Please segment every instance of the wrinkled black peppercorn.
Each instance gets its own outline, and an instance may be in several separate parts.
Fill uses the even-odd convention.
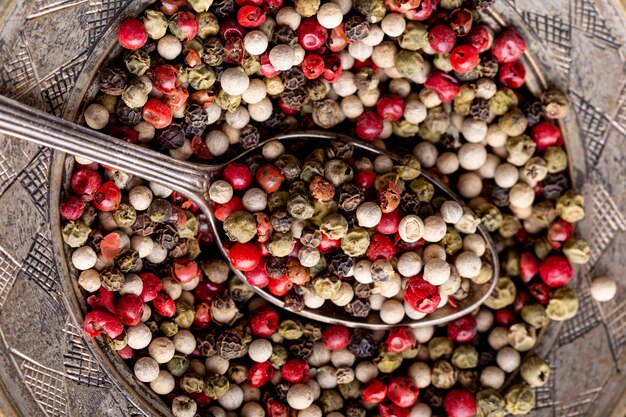
[[[277,257],[271,256],[267,260],[265,268],[268,275],[272,278],[280,278],[284,276],[286,272],[286,259]]]
[[[462,144],[459,138],[447,133],[446,133],[444,134],[443,134],[440,140],[440,144],[446,149],[450,150],[454,150],[460,148]]]
[[[133,126],[139,123],[142,119],[142,113],[143,109],[142,107],[132,108],[125,104],[121,99],[117,104],[115,114],[119,122],[125,125],[129,126]]]
[[[419,209],[418,216],[422,218],[425,218],[434,215],[436,212],[434,208],[433,208],[431,204],[425,203],[426,204],[421,204]]]
[[[272,213],[271,218],[271,223],[273,228],[275,232],[285,233],[290,231],[292,224],[293,220],[290,214],[286,210],[282,209],[277,209]]]
[[[100,90],[106,94],[117,96],[121,95],[128,81],[128,74],[122,69],[118,67],[108,67],[103,70],[100,76],[99,83],[100,81]]]
[[[216,16],[222,19],[232,18],[235,13],[235,0],[216,0],[212,3],[211,10]]]
[[[490,190],[490,192],[492,203],[498,207],[507,207],[509,204],[509,190],[505,188],[500,187],[496,185],[493,185]]]
[[[224,59],[225,52],[224,47],[219,38],[214,37],[206,40],[204,44],[204,49],[202,57],[203,61],[208,65],[215,67],[221,65]],[[217,73],[216,78],[217,80]]]
[[[205,109],[201,106],[197,104],[191,104],[185,111],[185,122],[189,125],[198,128],[203,128],[209,123],[208,115]]]
[[[542,190],[541,190],[543,197],[549,200],[555,200],[563,194],[569,187],[569,182],[566,175],[562,173],[556,174],[548,174],[542,183]]]
[[[258,145],[260,138],[260,133],[256,127],[248,124],[241,130],[240,137],[240,142],[243,149],[248,150],[253,148]]]
[[[541,101],[538,100],[530,102],[526,102],[522,104],[521,108],[523,112],[527,118],[528,126],[532,127],[536,124],[541,121],[544,116],[545,112],[545,107]]]
[[[337,198],[338,204],[341,209],[347,212],[353,212],[357,209],[360,204],[364,202],[365,198],[364,192],[360,188],[353,184],[348,183],[340,186],[337,190],[335,195]]]
[[[285,381],[280,382],[274,386],[274,390],[275,398],[280,401],[284,402],[287,398],[287,393],[291,385],[290,383]]]
[[[286,295],[284,300],[286,307],[293,311],[298,312],[302,311],[305,307],[304,300],[302,295],[296,294],[295,291]]]
[[[368,316],[371,309],[370,300],[357,298],[357,299],[348,304],[344,308],[347,313],[354,317],[359,317],[364,318]]]
[[[413,214],[418,215],[420,207],[420,203],[418,197],[415,193],[411,192],[404,192],[401,197],[401,209],[407,214]]]
[[[132,227],[134,234],[142,236],[147,236],[151,234],[155,231],[156,227],[156,223],[152,221],[147,213],[142,214],[138,215],[136,220]]]
[[[284,85],[287,90],[295,90],[301,88],[305,85],[306,79],[302,71],[299,67],[293,67],[288,70],[281,73],[281,79]]]
[[[433,408],[440,408],[443,404],[443,395],[441,391],[431,385],[431,386],[427,387],[423,392],[423,401],[428,405]]]
[[[269,128],[277,128],[281,126],[285,121],[286,115],[282,111],[278,109],[274,109],[274,110],[270,116],[267,120],[262,123]]]
[[[341,278],[348,276],[351,270],[354,266],[354,259],[346,254],[344,253],[336,253],[332,258],[328,266],[329,272]]]
[[[170,149],[174,149],[183,146],[185,138],[185,132],[180,124],[173,123],[165,129],[160,132],[157,137],[158,142],[163,148]]]
[[[177,231],[172,225],[168,224],[163,224],[156,232],[156,237],[155,241],[161,245],[164,249],[170,250],[174,248],[178,242],[179,238]]]
[[[276,44],[287,44],[292,47],[294,47],[298,40],[296,32],[287,25],[277,25],[272,36],[272,42]]]
[[[369,35],[370,29],[370,24],[366,21],[364,17],[358,16],[353,16],[346,21],[344,30],[346,35],[349,39],[353,41],[357,41],[361,40],[365,38]]]
[[[358,329],[353,332],[350,338],[349,343],[349,348],[352,353],[359,358],[368,358],[373,356],[377,353],[378,349],[378,345],[376,339],[374,335],[370,330],[362,329]]]
[[[302,88],[292,90],[286,90],[280,94],[280,99],[283,104],[290,109],[298,111],[301,109],[308,95],[306,91]]]
[[[353,288],[354,288],[354,292],[356,297],[358,298],[367,299],[371,296],[372,291],[371,284],[357,283],[356,283]]]
[[[158,223],[171,221],[174,215],[171,203],[164,199],[154,199],[147,210],[147,214],[150,220]],[[139,220],[140,215],[137,220]]]
[[[470,107],[470,115],[476,120],[481,121],[485,121],[489,118],[490,112],[490,108],[489,101],[485,99],[481,98],[475,98],[472,103]]]
[[[308,360],[312,353],[313,345],[313,341],[303,337],[294,341],[289,344],[288,349],[291,355],[304,360]]]
[[[213,356],[217,354],[215,347],[216,343],[216,328],[211,330],[197,336],[196,339],[197,347],[200,352],[203,356]]]
[[[481,59],[478,68],[478,70],[481,76],[489,78],[494,78],[498,73],[499,66],[496,59],[492,57],[485,57]]]

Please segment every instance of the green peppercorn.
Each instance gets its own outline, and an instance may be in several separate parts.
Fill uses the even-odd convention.
[[[261,68],[261,64],[259,56],[253,55],[245,58],[244,59],[241,65],[244,70],[247,76],[251,76],[258,72]]]
[[[423,71],[424,67],[424,58],[419,52],[406,50],[400,50],[395,57],[395,65],[396,69],[401,76],[408,78],[412,78],[417,76]]]
[[[419,131],[419,125],[411,123],[403,118],[399,120],[392,123],[393,134],[398,137],[407,138],[415,137]]]
[[[569,190],[557,199],[556,209],[562,219],[570,223],[576,223],[583,219],[585,215],[584,206],[584,197],[572,190]]]
[[[453,387],[457,381],[458,377],[458,370],[449,362],[443,359],[440,359],[435,362],[432,369],[431,376],[431,382],[434,387],[441,389],[449,389]]]
[[[215,103],[220,109],[231,112],[237,109],[241,102],[241,95],[231,95],[227,93],[222,89],[220,88],[215,98]]]
[[[410,187],[412,191],[417,195],[418,201],[422,203],[426,203],[430,202],[434,195],[435,191],[434,186],[424,178],[417,178],[410,183]]]
[[[181,299],[175,301],[176,307],[176,314],[174,318],[174,322],[181,328],[189,329],[192,326],[195,315],[195,307],[192,305]]]
[[[271,356],[269,360],[272,364],[275,369],[280,369],[286,362],[288,358],[288,352],[286,348],[278,344],[274,344]]]
[[[498,281],[492,293],[485,302],[486,306],[492,309],[497,310],[513,304],[516,296],[516,289],[515,285],[511,279],[507,277],[501,277]]]
[[[518,218],[510,214],[506,214],[502,216],[502,223],[498,231],[501,236],[505,238],[510,238],[514,236],[518,233],[521,228],[521,224]]]
[[[544,157],[547,165],[547,169],[548,173],[558,173],[563,171],[567,168],[568,164],[568,158],[563,148],[556,146],[549,146],[544,152]]]
[[[490,388],[488,389],[484,389],[478,392],[476,396],[476,407],[477,417],[504,417],[505,413],[505,399],[495,390]]]
[[[125,105],[131,108],[136,108],[143,107],[148,100],[148,95],[150,91],[149,87],[140,78],[136,78],[131,80],[122,93],[121,98]]]
[[[315,102],[317,102],[325,99],[328,92],[327,86],[319,78],[314,80],[310,80],[305,87],[308,95],[309,99]],[[332,99],[328,101],[335,103]],[[327,109],[323,112],[326,113]],[[318,118],[320,115],[318,112]]]
[[[508,138],[505,145],[507,152],[507,161],[512,164],[519,167],[524,166],[530,159],[533,155],[536,149],[536,144],[532,138],[528,135],[520,134]]]
[[[429,110],[425,119],[419,126],[419,134],[422,139],[435,143],[438,143],[441,139],[442,135],[445,134],[450,126],[450,118],[449,114],[442,105]]]
[[[194,89],[199,90],[203,90],[210,89],[214,84],[216,80],[215,74],[211,68],[207,65],[200,65],[193,68],[189,69],[187,74],[189,85]],[[232,97],[240,97],[238,96],[228,96],[229,100]],[[236,105],[232,110],[237,107]]]
[[[529,413],[535,407],[535,393],[527,384],[518,384],[509,388],[505,394],[506,408],[509,413],[513,415],[521,415]]]
[[[239,385],[246,381],[249,369],[247,367],[241,364],[231,364],[227,372],[228,377],[232,383]]]
[[[567,113],[569,109],[569,102],[566,94],[559,90],[555,89],[547,89],[541,96],[541,101],[545,108],[545,114],[547,118],[554,119],[559,119],[564,117]]]
[[[178,333],[179,328],[177,324],[173,322],[169,321],[164,321],[160,324],[159,329],[164,336],[168,337],[172,337]]]
[[[330,214],[324,217],[319,227],[323,234],[327,236],[329,239],[336,240],[344,238],[348,232],[348,222],[342,215],[338,214]]]
[[[401,48],[407,50],[412,51],[416,51],[422,48],[428,44],[428,28],[424,25],[420,23],[416,22],[410,22],[409,20],[402,35],[398,39],[398,43]]]
[[[115,292],[120,290],[126,279],[123,273],[122,273],[117,269],[113,267],[109,267],[100,272],[100,275],[102,279],[102,287],[109,291]]]
[[[544,158],[536,156],[529,159],[524,166],[523,171],[523,175],[531,181],[534,182],[538,182],[544,180],[548,173],[548,168],[546,160]]]
[[[268,243],[267,248],[272,256],[279,257],[284,257],[290,254],[293,250],[295,246],[296,241],[290,233],[274,233],[271,237]]]
[[[457,231],[452,227],[448,226],[445,235],[439,243],[441,245],[445,248],[446,254],[453,255],[463,248],[463,240],[458,231]]]
[[[256,236],[257,230],[257,223],[255,217],[250,213],[246,211],[239,211],[230,214],[224,222],[223,227],[228,238],[232,241],[243,243],[249,242],[251,240]]]
[[[296,340],[302,337],[304,333],[303,325],[297,320],[288,319],[282,321],[278,327],[278,331],[285,339],[290,340]]]
[[[267,206],[271,213],[272,212],[281,207],[286,207],[287,203],[289,199],[289,193],[286,191],[278,191],[268,195],[268,199]]]
[[[431,360],[435,361],[441,358],[450,358],[453,352],[453,342],[446,337],[434,337],[429,341],[428,346],[429,355]]]
[[[132,205],[125,203],[119,205],[118,209],[114,210],[112,214],[114,220],[118,227],[122,228],[131,227],[135,223],[137,216],[136,211]]]
[[[388,351],[384,348],[381,348],[377,357],[373,361],[374,365],[378,368],[380,372],[385,373],[391,373],[398,369],[401,365],[403,360],[402,356]]]
[[[169,372],[175,377],[179,377],[186,373],[189,368],[190,364],[190,360],[187,356],[180,353],[176,352],[173,358],[169,361],[168,361],[166,365]]]
[[[204,381],[204,385],[203,390],[204,394],[211,398],[211,399],[216,400],[224,396],[229,390],[230,384],[227,378],[223,375],[213,373],[208,375]]]
[[[151,59],[148,53],[141,49],[137,50],[131,51],[125,56],[124,61],[126,67],[129,72],[137,76],[142,76],[150,69]]]
[[[453,365],[460,369],[470,369],[475,368],[478,364],[478,353],[475,347],[471,345],[460,345],[454,350],[451,361]]]
[[[357,379],[353,379],[351,382],[344,384],[339,384],[338,387],[340,393],[343,398],[347,400],[360,398],[361,392],[361,387],[360,383]]]
[[[511,109],[517,106],[519,101],[517,96],[514,91],[508,88],[504,88],[497,91],[495,95],[489,100],[490,112],[496,115],[501,116],[508,112]]]
[[[369,246],[370,242],[370,236],[367,230],[359,227],[349,229],[345,237],[341,238],[341,247],[345,254],[352,257],[359,257],[365,255]]]
[[[525,358],[521,365],[520,370],[521,375],[525,382],[531,387],[538,387],[546,384],[550,375],[550,367],[548,363],[536,355],[530,355]]]
[[[520,276],[520,256],[518,252],[511,250],[506,253],[506,259],[504,265],[504,269],[507,275],[512,276]]]
[[[202,376],[190,371],[184,374],[180,382],[180,388],[184,391],[191,394],[201,392],[205,389],[205,381]]]
[[[499,229],[502,224],[503,218],[502,214],[498,208],[494,204],[485,203],[477,207],[475,211],[478,216],[481,220],[481,222],[489,232],[493,232]]]
[[[540,329],[546,326],[550,321],[546,314],[544,305],[539,304],[535,304],[533,305],[527,305],[522,308],[521,313],[522,319],[527,323],[536,329]]]
[[[321,406],[323,415],[327,415],[344,407],[344,402],[342,397],[336,391],[332,390],[324,390],[317,401]]]
[[[535,328],[528,325],[524,323],[518,323],[513,325],[509,328],[508,335],[508,340],[510,345],[518,351],[523,352],[531,350],[535,345],[537,341],[537,337]]]
[[[341,108],[337,102],[333,100],[324,100],[322,101],[314,101],[313,105],[312,114],[313,121],[322,128],[329,129],[342,122],[344,117]],[[318,87],[317,93],[321,95],[321,88]],[[311,94],[311,89],[308,93]]]
[[[573,317],[578,311],[579,305],[579,301],[574,291],[569,288],[564,287],[557,290],[553,293],[551,295],[546,311],[547,316],[552,320],[559,321],[567,320]]]
[[[545,259],[552,250],[552,246],[546,238],[540,238],[534,243],[533,247],[535,255],[540,259]]]
[[[453,69],[450,59],[450,54],[448,53],[444,53],[446,54],[436,54],[433,63],[435,67],[436,68],[442,71],[447,72],[451,72]]]
[[[338,293],[341,287],[341,282],[338,278],[334,277],[317,277],[312,282],[312,287],[315,294],[322,298],[327,299],[333,299]]]
[[[70,221],[63,227],[62,232],[63,239],[66,244],[73,248],[77,248],[83,246],[86,242],[89,236],[91,229],[81,221],[79,220],[77,221]]]
[[[368,22],[373,23],[377,23],[381,21],[385,16],[387,14],[385,4],[383,0],[353,0],[353,8],[364,16]]]
[[[573,237],[566,242],[563,248],[563,252],[571,264],[584,264],[588,262],[590,257],[590,249],[587,243],[584,239],[577,237]]]
[[[168,21],[163,12],[150,9],[147,9],[144,13],[142,20],[148,34],[151,39],[159,39],[165,36],[166,32],[168,28]]]

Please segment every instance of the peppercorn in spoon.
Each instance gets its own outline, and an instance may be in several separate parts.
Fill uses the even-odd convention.
[[[420,170],[416,159],[411,156],[399,157],[343,135],[308,131],[281,135],[265,141],[228,162],[212,166],[181,161],[74,124],[0,96],[0,132],[113,167],[169,188],[189,198],[206,214],[220,249],[239,278],[250,283],[258,294],[275,305],[314,320],[348,326],[384,329],[397,325],[415,327],[441,324],[470,313],[490,295],[498,278],[498,260],[490,238],[475,216],[454,193],[436,178]],[[377,173],[370,158],[378,158]]]

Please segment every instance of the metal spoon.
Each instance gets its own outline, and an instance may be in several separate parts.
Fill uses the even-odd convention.
[[[223,235],[217,226],[212,203],[208,197],[208,189],[211,182],[227,164],[237,161],[243,161],[270,141],[315,141],[322,147],[334,140],[344,141],[373,156],[385,155],[397,160],[395,155],[376,148],[367,143],[343,135],[314,131],[305,131],[280,135],[262,142],[230,161],[221,164],[207,165],[182,161],[75,124],[4,97],[0,96],[0,132],[21,139],[110,166],[181,193],[194,202],[207,217],[218,247],[226,261],[230,263],[225,248],[220,240]],[[375,312],[364,319],[359,319],[342,312],[317,310],[306,308],[297,314],[318,321],[348,326],[382,330],[399,325],[413,327],[420,327],[442,324],[468,314],[481,305],[493,290],[498,278],[498,259],[491,238],[483,227],[479,225],[479,231],[487,244],[488,258],[493,268],[493,276],[490,282],[480,285],[472,285],[470,297],[458,303],[457,309],[448,305],[420,320],[407,319],[396,325],[384,324]],[[449,198],[465,205],[458,196],[436,178],[423,171],[423,176],[441,190]],[[263,289],[253,288],[260,296],[279,307],[295,313],[286,307],[283,301]],[[246,282],[243,273],[231,268],[239,278]]]

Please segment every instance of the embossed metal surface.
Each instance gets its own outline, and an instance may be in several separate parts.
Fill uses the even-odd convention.
[[[626,413],[626,375],[616,370],[626,367],[626,284],[621,267],[626,253],[626,171],[624,142],[626,133],[626,16],[619,0],[499,0],[495,9],[507,23],[522,31],[547,80],[568,91],[573,107],[565,122],[570,138],[570,150],[576,171],[577,188],[585,193],[588,213],[580,228],[592,248],[591,263],[578,271],[576,285],[582,298],[580,315],[560,326],[552,326],[542,340],[541,350],[549,357],[553,372],[549,384],[537,390],[539,408],[531,414],[535,417],[623,417]],[[128,371],[103,365],[105,354],[95,345],[86,341],[71,311],[63,270],[55,258],[50,219],[58,215],[52,202],[59,192],[59,162],[50,151],[5,137],[0,138],[0,408],[8,416],[132,416],[159,415],[167,410],[138,385],[125,381]],[[68,119],[75,119],[93,71],[107,51],[100,41],[122,17],[133,15],[149,1],[133,0],[0,0],[0,93]],[[619,280],[618,297],[609,303],[598,304],[589,296],[589,279],[603,274],[612,275]]]

